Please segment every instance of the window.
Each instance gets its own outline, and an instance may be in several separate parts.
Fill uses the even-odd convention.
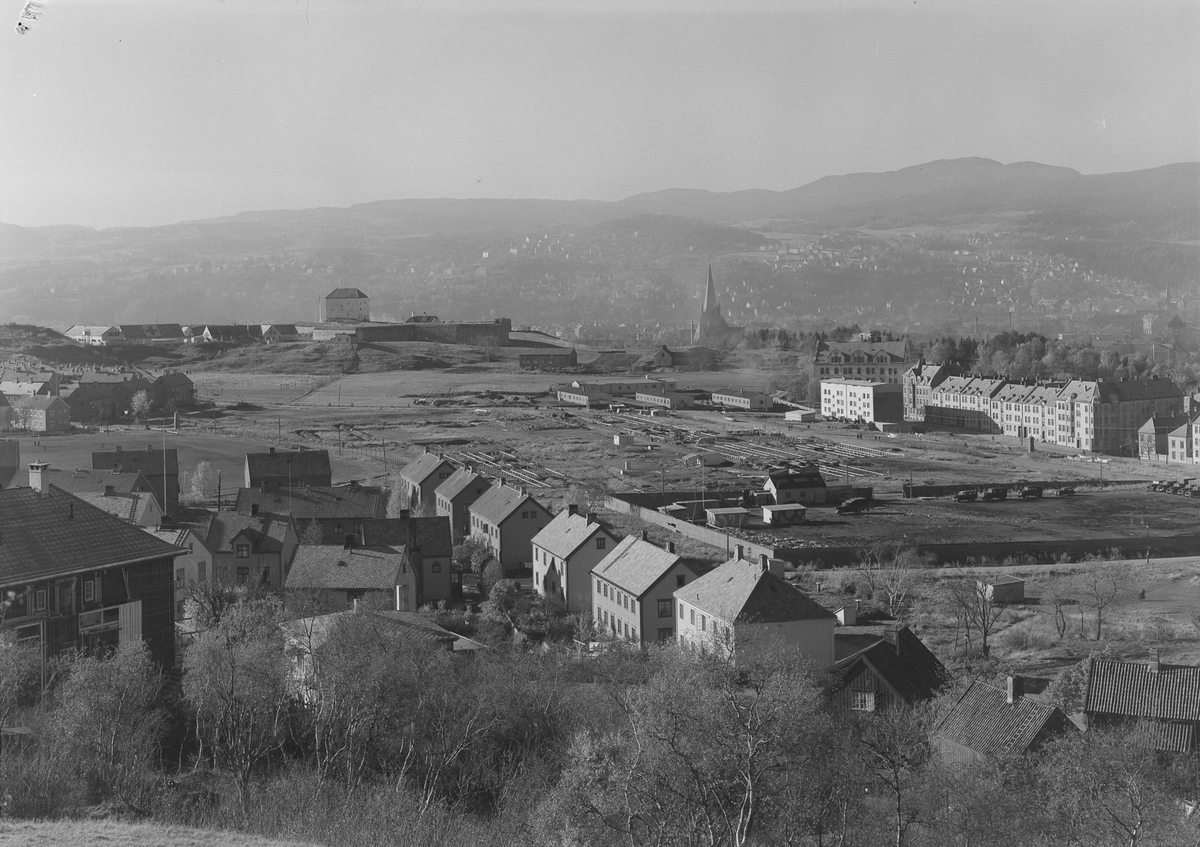
[[[664,642],[672,640],[674,633],[674,628],[659,628],[657,632],[658,642]]]
[[[522,519],[528,519],[529,515],[528,511],[522,511],[521,516]]]
[[[689,612],[689,619],[690,625],[695,626],[696,621],[695,618],[695,609],[690,609]]]
[[[624,622],[624,633],[627,639],[630,637],[630,628],[628,622]]]
[[[250,569],[247,567],[237,567],[237,583],[242,586],[248,582]]]
[[[185,583],[186,573],[184,568],[177,568],[175,574],[175,581],[177,586],[181,586]],[[86,596],[86,589],[85,594]]]
[[[201,561],[197,563],[197,581],[201,583],[206,582],[206,561]]]
[[[707,622],[706,616],[702,614],[700,617],[700,625],[701,631],[708,631],[706,626]]]
[[[596,539],[596,550],[602,550],[606,549],[606,540],[603,536]]]
[[[682,620],[684,619],[684,609],[681,604],[678,609],[679,613],[679,619]]]
[[[431,565],[431,573],[440,573],[442,569],[441,563],[437,561],[433,561]]]
[[[856,690],[851,692],[851,706],[852,710],[863,711],[875,711],[875,691],[860,691]]]
[[[658,618],[670,618],[672,615],[672,600],[668,598],[669,599],[661,599],[657,601],[658,611]]]
[[[683,587],[686,582],[686,575],[676,575],[676,583],[677,587]]]
[[[47,591],[44,589],[40,589],[35,592],[35,598],[34,611],[41,612],[46,610],[47,598]]]
[[[88,580],[84,582],[83,586],[84,602],[91,602],[94,600],[95,590],[95,584],[93,580]]]
[[[249,558],[249,551],[250,549],[249,544],[238,544],[236,547],[236,558]]]
[[[629,597],[628,595],[622,594],[622,606],[627,610],[630,608]]]
[[[603,594],[604,597],[607,598],[609,597],[609,591],[608,587],[606,583],[602,584]]]
[[[334,534],[343,534],[343,525],[340,523],[334,523]]]

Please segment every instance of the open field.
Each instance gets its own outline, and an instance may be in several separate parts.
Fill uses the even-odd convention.
[[[300,842],[276,840],[239,832],[194,829],[185,827],[146,823],[126,823],[114,821],[62,820],[58,821],[0,821],[0,844],[24,847],[60,847],[104,844],[108,847],[307,847]]]

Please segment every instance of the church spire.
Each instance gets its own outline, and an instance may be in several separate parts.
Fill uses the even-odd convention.
[[[708,265],[708,272],[707,287],[704,297],[702,314],[709,314],[711,313],[720,314],[720,308],[715,291],[715,287],[711,264]]]

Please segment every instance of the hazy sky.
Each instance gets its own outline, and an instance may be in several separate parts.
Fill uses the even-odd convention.
[[[1200,2],[983,0],[862,2],[731,0],[446,0],[46,0],[47,12],[24,37],[13,32],[24,0],[0,0],[0,221],[19,224],[149,225],[262,209],[310,207],[409,197],[519,197],[612,199],[669,187],[786,189],[835,173],[890,170],[940,158],[983,156],[1006,162],[1032,160],[1093,173],[1129,170],[1200,159]]]

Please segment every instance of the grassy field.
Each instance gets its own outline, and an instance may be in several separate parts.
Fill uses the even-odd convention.
[[[0,844],[24,847],[69,847],[104,844],[108,847],[306,847],[306,843],[276,840],[237,832],[200,830],[183,827],[144,823],[126,823],[111,821],[68,821],[47,822],[31,821],[0,821]]]

